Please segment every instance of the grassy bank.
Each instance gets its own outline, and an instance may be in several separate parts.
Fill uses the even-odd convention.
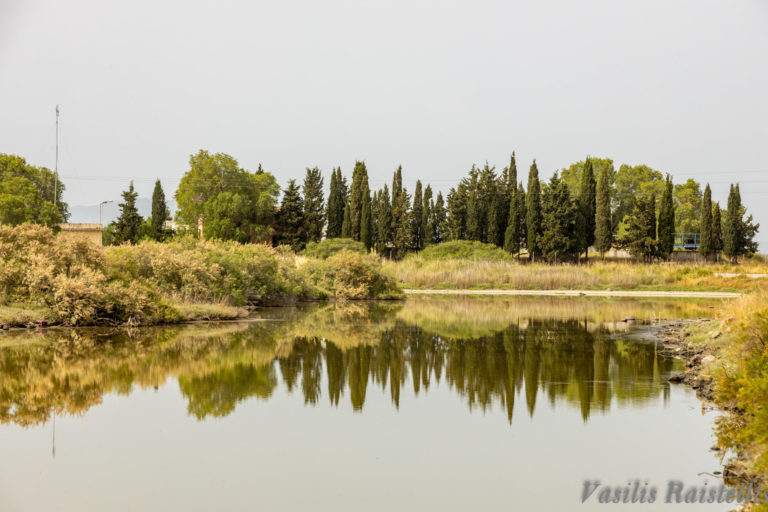
[[[0,271],[0,323],[13,326],[42,321],[67,325],[117,324],[144,325],[198,320],[231,319],[245,316],[245,306],[291,304],[298,301],[327,299],[346,300],[400,297],[400,292],[392,279],[382,272],[380,260],[376,257],[343,250],[325,259],[303,258],[299,261],[291,251],[262,245],[201,241],[189,238],[164,243],[144,242],[134,245],[101,248],[82,240],[59,239],[47,228],[34,225],[13,227],[0,226],[0,259],[4,264]]]
[[[445,243],[445,248],[438,246],[433,250],[428,248],[419,253],[410,255],[401,261],[389,261],[384,264],[385,271],[396,277],[402,288],[427,289],[494,289],[547,290],[570,289],[597,290],[687,290],[710,291],[740,291],[753,289],[759,285],[760,280],[740,275],[727,277],[716,275],[720,273],[740,274],[753,273],[768,273],[768,267],[760,257],[746,260],[740,265],[701,263],[697,264],[664,263],[646,264],[627,262],[602,262],[596,257],[587,264],[577,265],[521,264],[499,249],[488,249],[477,243],[475,248],[468,247],[464,242]]]
[[[717,405],[727,413],[719,419],[717,427],[718,442],[722,448],[732,450],[735,455],[729,465],[731,475],[768,482],[768,287],[764,286],[754,292],[725,305],[714,320],[688,328],[688,342],[693,345],[703,347],[715,357],[705,357],[698,377],[699,381],[709,382],[713,387],[713,397]],[[768,505],[762,505],[754,510],[768,510]]]

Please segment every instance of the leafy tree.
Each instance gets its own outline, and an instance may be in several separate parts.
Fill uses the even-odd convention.
[[[393,247],[392,256],[396,258],[402,258],[413,245],[412,239],[411,220],[412,213],[410,206],[410,197],[406,189],[401,187],[397,195],[396,201],[393,200],[392,214],[393,222]]]
[[[629,227],[622,241],[632,255],[642,259],[647,262],[651,262],[657,253],[658,243],[656,236],[657,231],[656,220],[655,196],[652,192],[650,195],[638,198],[635,202],[635,206],[633,211],[629,218]]]
[[[152,210],[149,225],[149,231],[148,235],[153,239],[158,241],[162,241],[167,237],[167,232],[164,227],[164,222],[168,219],[170,214],[167,206],[164,192],[159,179],[157,179],[154,187],[152,199]]]
[[[591,160],[587,158],[581,176],[580,190],[578,198],[577,211],[576,238],[579,252],[584,252],[586,257],[588,257],[588,249],[595,241],[595,236],[596,188],[596,182],[593,171]]]
[[[680,231],[684,233],[701,233],[700,221],[702,214],[702,194],[700,184],[693,179],[689,179],[683,184],[679,184],[674,186],[675,206],[675,224]]]
[[[666,175],[664,192],[660,203],[659,210],[658,226],[659,252],[660,257],[667,259],[674,249],[675,217],[675,211],[673,195],[673,185],[671,176]]]
[[[143,219],[139,214],[136,205],[136,200],[138,196],[134,189],[133,181],[131,181],[128,190],[122,193],[123,202],[118,204],[121,212],[115,226],[114,241],[117,245],[125,243],[135,244],[141,237]]]
[[[175,195],[178,206],[177,218],[192,229],[202,223],[204,236],[220,238],[227,233],[237,234],[237,240],[253,242],[268,240],[272,230],[279,187],[271,173],[261,171],[254,173],[241,169],[235,159],[225,153],[210,154],[206,151],[202,150],[190,158],[190,168],[184,176]],[[214,228],[205,227],[211,223],[216,224]],[[228,218],[221,218],[222,214]],[[227,205],[230,200],[233,204]]]
[[[306,244],[307,238],[304,215],[304,202],[301,196],[300,189],[295,179],[290,179],[287,187],[284,191],[280,209],[277,218],[277,236],[274,243],[288,245],[296,252],[302,250]]]
[[[746,211],[741,202],[739,184],[731,185],[725,221],[723,229],[723,253],[733,261],[737,261],[738,257],[743,255],[757,252],[758,248],[758,244],[754,241],[754,237],[757,233],[759,229],[759,224],[755,224],[751,215],[744,219]]]
[[[376,252],[382,255],[388,255],[389,249],[393,243],[392,218],[392,207],[388,187],[385,183],[384,189],[379,191],[378,190],[379,200],[378,216],[376,224],[377,235],[376,238]]]
[[[701,210],[700,229],[700,239],[699,254],[708,259],[713,252],[713,235],[711,189],[707,183],[704,193],[700,209]]]
[[[466,185],[463,180],[458,186],[450,190],[447,196],[447,215],[448,213],[447,239],[454,240],[459,240],[467,238],[467,228],[466,230],[468,201]]]
[[[422,184],[420,180],[417,180],[414,192],[411,219],[411,238],[414,250],[420,250],[424,247],[423,214],[424,213],[423,206]]]
[[[616,205],[613,217],[613,229],[615,233],[619,224],[629,215],[633,212],[636,200],[641,196],[647,196],[652,193],[658,196],[662,196],[665,185],[662,173],[644,165],[632,166],[623,164],[615,175],[616,197]]]
[[[542,256],[549,262],[566,261],[574,259],[580,252],[579,243],[575,236],[577,216],[577,206],[572,199],[567,186],[555,173],[544,191],[542,199],[542,231],[540,242]]]
[[[596,203],[595,234],[596,248],[602,257],[610,250],[613,244],[613,234],[611,214],[611,178],[608,168],[604,167],[600,171],[597,182]]]
[[[577,199],[581,189],[583,173],[587,160],[579,161],[572,164],[567,168],[560,170],[560,179],[565,182],[575,199]],[[591,165],[593,176],[598,177],[603,168],[608,169],[611,179],[611,189],[613,189],[616,173],[612,159],[603,158],[589,157],[588,159]]]
[[[65,222],[69,215],[67,204],[61,201],[65,186],[56,178],[55,174],[46,168],[29,165],[24,159],[18,156],[0,153],[0,224],[16,225],[26,222],[35,223],[57,228],[59,223]]]
[[[532,262],[541,254],[540,240],[542,232],[542,213],[540,184],[538,174],[538,170],[534,159],[529,172],[526,211],[527,235],[527,249]]]
[[[325,208],[323,190],[323,186],[324,182],[321,171],[316,167],[311,169],[307,167],[302,189],[304,202],[304,226],[307,240],[316,242],[320,241],[323,235],[323,230],[325,222]]]

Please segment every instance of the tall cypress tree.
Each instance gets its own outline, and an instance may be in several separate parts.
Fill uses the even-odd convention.
[[[150,236],[155,240],[162,241],[166,238],[166,231],[164,227],[164,223],[169,217],[169,212],[166,201],[164,192],[159,179],[157,179],[154,188],[152,198],[151,228]]]
[[[295,179],[290,179],[287,187],[284,191],[280,210],[278,213],[276,221],[277,227],[277,242],[280,244],[289,245],[293,250],[297,252],[303,249],[306,244],[306,235],[304,219],[304,206],[299,187]]]
[[[367,181],[363,184],[362,196],[360,236],[360,240],[365,245],[366,249],[370,250],[373,244],[372,208],[370,192]]]
[[[377,229],[377,236],[376,249],[379,254],[384,255],[389,255],[389,249],[392,243],[392,209],[389,192],[387,185],[385,184],[384,189],[379,194],[379,199],[378,218],[376,223]]]
[[[422,223],[421,231],[422,235],[422,248],[428,244],[434,243],[431,234],[429,230],[430,228],[431,212],[434,206],[431,186],[428,184],[424,190],[422,204],[423,202]]]
[[[466,233],[467,195],[465,183],[462,180],[457,187],[451,189],[447,196],[447,214],[446,239],[454,240],[458,240],[467,238]]]
[[[729,194],[725,222],[723,228],[723,254],[735,261],[739,255],[739,245],[741,225],[741,211],[740,196],[733,184],[731,184]]]
[[[519,207],[517,199],[518,195],[516,191],[511,200],[508,215],[507,227],[505,232],[504,249],[511,254],[518,255],[520,247],[519,218]]]
[[[326,238],[337,238],[341,236],[342,227],[345,203],[343,180],[340,167],[333,170],[331,176],[330,188],[327,206],[326,216],[327,220]]]
[[[439,192],[433,205],[430,210],[430,219],[428,233],[431,243],[438,244],[443,242],[445,237],[446,213],[443,197],[441,192]]]
[[[542,256],[549,262],[566,261],[573,259],[580,251],[579,242],[575,236],[577,217],[577,206],[572,199],[567,186],[555,173],[551,179],[543,195],[542,202],[542,231],[540,242]]]
[[[325,222],[325,209],[323,191],[323,178],[320,170],[316,167],[311,169],[307,167],[302,190],[304,198],[304,224],[307,240],[317,242],[321,240],[323,233],[323,229]]]
[[[657,253],[658,243],[656,237],[657,232],[655,206],[656,201],[653,193],[650,196],[637,198],[632,214],[630,216],[628,229],[623,241],[630,253],[648,262],[652,261]]]
[[[141,235],[142,218],[138,212],[136,205],[136,201],[139,195],[135,191],[133,181],[131,181],[128,190],[122,193],[123,202],[119,204],[121,212],[115,226],[114,239],[114,243],[118,245],[125,243],[135,244],[140,239]]]
[[[613,236],[611,220],[611,178],[609,169],[603,165],[600,170],[597,181],[596,204],[595,233],[595,240],[596,248],[602,257],[610,250],[613,244]]]
[[[341,231],[341,238],[352,238],[351,225],[351,220],[350,205],[348,200],[346,200],[343,212],[343,217]]]
[[[526,206],[527,238],[527,247],[530,259],[534,261],[541,253],[540,239],[542,231],[541,196],[540,185],[535,159],[530,168],[528,182],[527,202]]]
[[[397,202],[393,204],[393,257],[398,258],[402,258],[413,245],[412,238],[411,219],[412,213],[410,207],[410,197],[405,188],[400,188],[397,198]]]
[[[349,205],[350,209],[350,234],[353,239],[359,241],[361,240],[362,211],[364,199],[364,189],[368,187],[368,178],[365,163],[361,161],[356,161],[353,172],[352,183],[350,189]]]
[[[710,185],[708,183],[705,188],[701,209],[700,234],[700,240],[699,253],[705,258],[709,258],[713,251],[713,243],[712,206]]]
[[[525,244],[527,247],[527,196],[521,180],[518,186],[516,196],[516,200],[518,208],[518,244],[521,248]]]
[[[675,216],[675,211],[673,193],[673,185],[671,176],[667,174],[664,191],[659,208],[658,230],[659,250],[659,255],[666,259],[673,252],[674,248]]]
[[[422,185],[420,180],[417,180],[414,192],[413,201],[411,220],[411,238],[413,245],[413,249],[418,251],[422,249],[424,245],[423,220],[423,206]]]
[[[593,170],[591,159],[587,156],[581,178],[578,205],[576,233],[579,251],[584,253],[588,259],[588,250],[591,245],[595,243],[596,215],[596,182]]]
[[[723,240],[722,229],[721,210],[718,202],[713,205],[712,222],[712,250],[716,253],[723,250]]]

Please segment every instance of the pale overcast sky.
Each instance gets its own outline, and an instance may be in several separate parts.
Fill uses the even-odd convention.
[[[67,187],[65,200],[76,206],[117,198],[132,177],[141,195],[149,196],[155,177],[161,178],[168,194],[172,195],[192,153],[202,148],[235,156],[243,167],[254,170],[260,162],[284,184],[289,177],[302,177],[305,167],[318,165],[325,173],[338,164],[349,175],[356,158],[366,160],[374,187],[390,181],[394,167],[402,163],[409,188],[419,178],[446,192],[473,164],[487,160],[501,169],[514,149],[523,174],[535,157],[543,177],[589,154],[622,163],[645,164],[674,175],[677,183],[691,177],[712,183],[714,199],[725,201],[729,182],[740,181],[743,200],[764,226],[758,238],[768,245],[768,0],[409,1],[195,1],[0,0],[0,152],[23,155],[32,164],[54,167],[54,105],[62,105],[60,170]]]

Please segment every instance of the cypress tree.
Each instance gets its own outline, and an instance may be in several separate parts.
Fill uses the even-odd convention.
[[[439,192],[433,206],[430,211],[429,235],[431,238],[431,242],[436,244],[444,242],[445,237],[446,213],[443,197],[441,192]]]
[[[463,181],[455,188],[452,187],[447,197],[447,216],[446,239],[455,240],[466,239],[466,231],[467,199],[466,185]]]
[[[534,261],[541,253],[540,239],[542,231],[541,196],[540,185],[536,163],[534,159],[529,172],[526,211],[527,235],[527,247],[530,260]]]
[[[350,189],[349,205],[350,207],[350,234],[353,239],[359,241],[361,240],[362,210],[364,198],[364,189],[368,187],[368,178],[365,163],[361,161],[356,161],[353,172],[352,183]]]
[[[712,249],[714,253],[720,253],[723,249],[723,240],[722,229],[721,210],[718,202],[713,205],[712,222]]]
[[[341,238],[352,238],[351,227],[351,219],[350,206],[349,201],[346,201],[343,212],[343,218],[341,230]]]
[[[518,209],[518,221],[517,225],[518,235],[518,244],[521,248],[524,244],[527,246],[526,239],[527,241],[527,209],[526,211],[527,197],[522,182],[520,182],[517,189],[516,198]]]
[[[667,174],[666,178],[665,187],[659,208],[658,230],[659,248],[659,255],[666,259],[673,252],[674,248],[675,216],[675,211],[673,195],[673,185],[671,176]]]
[[[481,210],[478,177],[479,171],[474,167],[470,170],[469,179],[465,178],[466,186],[466,238],[469,240],[482,241],[482,224],[485,220]]]
[[[362,196],[360,236],[360,240],[365,245],[366,249],[370,250],[373,244],[372,215],[372,206],[370,192],[366,181],[363,185]]]
[[[610,250],[613,244],[613,236],[611,220],[611,189],[609,169],[606,167],[602,167],[599,173],[597,182],[596,203],[595,234],[595,238],[596,248],[602,257]]]
[[[504,235],[504,244],[503,246],[506,251],[516,255],[519,253],[520,243],[520,225],[517,188],[517,174],[515,154],[513,151],[511,158],[507,179],[508,180],[509,200],[509,206],[507,214],[507,223]]]
[[[652,193],[650,196],[637,198],[632,214],[630,216],[628,229],[623,241],[630,253],[648,262],[652,261],[657,252],[658,243],[656,239],[657,226],[656,225],[655,202],[655,197]]]
[[[432,235],[430,231],[431,212],[434,206],[432,195],[432,190],[430,185],[427,185],[424,190],[422,204],[423,202],[422,223],[421,231],[422,235],[422,248],[428,244],[434,243]]]
[[[393,203],[393,257],[399,258],[403,257],[408,250],[412,247],[412,240],[411,219],[412,213],[410,209],[410,197],[405,188],[401,188],[398,194],[397,204]],[[396,224],[394,221],[395,217],[400,220]]]
[[[583,252],[588,259],[588,248],[595,243],[596,213],[596,183],[591,160],[587,157],[584,167],[581,178],[579,195],[578,199],[577,228],[576,236],[580,253]]]
[[[327,206],[326,218],[327,218],[326,238],[337,238],[341,236],[342,227],[344,212],[345,200],[343,190],[341,171],[340,167],[333,170],[331,176],[330,188]]]
[[[384,189],[380,192],[378,214],[378,218],[376,224],[377,228],[376,247],[377,252],[382,255],[387,255],[392,242],[392,210],[388,187],[385,183]]]
[[[131,181],[128,190],[121,193],[124,202],[119,203],[121,213],[115,225],[114,239],[114,243],[118,245],[125,243],[135,244],[141,237],[142,218],[138,212],[136,205],[136,200],[138,196],[134,189],[133,181]]]
[[[296,252],[302,250],[306,243],[306,235],[304,217],[304,206],[299,187],[295,179],[290,179],[287,187],[284,191],[280,210],[277,216],[277,242],[280,244],[288,245]]]
[[[733,184],[730,187],[725,222],[723,228],[723,254],[735,261],[739,255],[739,246],[741,223],[741,211],[740,196]]]
[[[323,229],[325,222],[325,209],[323,191],[323,185],[324,181],[320,170],[316,167],[311,169],[307,167],[302,190],[304,198],[304,217],[305,229],[307,241],[313,241],[317,242],[321,240],[323,233]]]
[[[709,258],[713,251],[713,235],[711,190],[708,183],[705,188],[701,209],[700,232],[700,238],[699,253],[705,258]]]
[[[413,245],[413,249],[418,251],[422,249],[424,244],[423,221],[423,206],[422,185],[419,179],[417,180],[414,193],[411,220],[411,238]]]
[[[158,241],[163,241],[166,237],[166,231],[164,227],[164,223],[169,217],[169,212],[166,201],[164,192],[159,179],[157,179],[154,188],[152,198],[152,207],[150,231],[151,238]]]

